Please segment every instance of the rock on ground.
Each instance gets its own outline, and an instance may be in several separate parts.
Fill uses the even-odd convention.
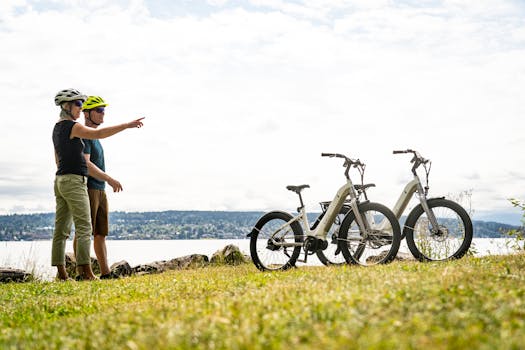
[[[0,267],[0,283],[13,282],[24,282],[30,279],[32,279],[32,274],[20,269],[8,268]]]
[[[213,254],[210,263],[213,264],[217,264],[238,265],[243,264],[249,262],[250,260],[242,254],[237,246],[231,244],[226,246],[221,250],[219,250]]]

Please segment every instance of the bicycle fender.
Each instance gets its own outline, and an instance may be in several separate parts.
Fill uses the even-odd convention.
[[[445,199],[445,196],[440,196],[442,197],[435,197],[429,198],[428,197],[427,202],[429,202],[440,199]]]
[[[283,214],[289,216],[290,219],[292,219],[292,217],[288,212],[276,210],[277,211],[273,211],[265,213],[264,215],[259,218],[254,227],[248,235],[247,233],[247,237],[251,237],[251,236],[254,232],[258,232],[260,229],[267,216],[277,213]]]

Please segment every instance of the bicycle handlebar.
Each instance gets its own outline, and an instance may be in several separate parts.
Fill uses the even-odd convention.
[[[324,157],[332,157],[345,158],[347,157],[341,154],[335,153],[322,153],[321,156]]]
[[[332,158],[333,157],[345,159],[345,163],[344,166],[348,165],[351,166],[357,167],[359,166],[363,167],[366,165],[363,163],[358,159],[352,159],[342,154],[334,153],[322,153],[321,156],[324,157],[328,157]]]
[[[417,160],[423,164],[425,164],[431,160],[427,159],[426,159],[421,156],[417,151],[409,149],[405,150],[395,150],[394,149],[393,154],[399,154],[410,153],[414,154],[414,158],[410,161],[413,162],[416,160]]]
[[[361,180],[363,183],[363,178],[366,165],[363,163],[358,159],[354,160],[342,154],[334,153],[322,153],[321,156],[326,157],[331,157],[343,158],[345,161],[343,165],[346,169],[344,174],[347,179],[349,179],[349,172],[351,167],[357,168],[359,172],[361,175]]]
[[[412,172],[415,173],[416,169],[421,165],[423,164],[426,170],[426,164],[430,162],[430,160],[428,159],[423,158],[417,151],[409,149],[406,150],[395,150],[394,149],[393,154],[397,154],[412,153],[413,157],[410,162],[414,164],[412,168]],[[427,172],[431,171],[429,170],[429,168]]]

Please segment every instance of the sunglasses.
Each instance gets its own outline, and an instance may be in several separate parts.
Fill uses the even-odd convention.
[[[103,113],[105,112],[105,108],[103,107],[98,107],[94,109],[97,113]]]
[[[78,107],[82,107],[83,105],[83,101],[81,100],[76,100],[72,101],[74,105]]]

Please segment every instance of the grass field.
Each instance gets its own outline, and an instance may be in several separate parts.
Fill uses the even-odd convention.
[[[261,273],[251,264],[234,267],[210,267],[108,281],[84,282],[37,282],[0,285],[0,349],[270,349],[523,349],[525,342],[525,254],[471,258],[445,263],[396,262],[389,265],[368,268],[348,266],[338,267],[305,267],[277,273]]]

